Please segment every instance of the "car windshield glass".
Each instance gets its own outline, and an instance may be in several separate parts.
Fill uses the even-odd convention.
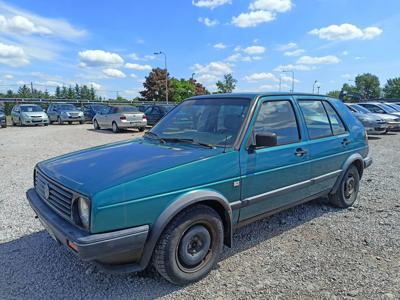
[[[164,106],[165,111],[168,112],[174,108],[176,106]]]
[[[41,112],[44,110],[41,107],[34,105],[30,106],[21,106],[20,108],[21,112]]]
[[[378,106],[380,107],[388,113],[392,113],[397,111],[396,110],[387,105],[383,104],[379,104]]]
[[[151,131],[162,139],[187,139],[210,145],[219,146],[233,146],[249,108],[250,99],[233,99],[229,98],[219,99],[213,99],[200,99],[188,100],[182,103],[162,119]]]
[[[103,111],[106,107],[108,110],[108,107],[103,105],[93,105],[92,108],[94,112],[98,112]]]
[[[61,110],[77,110],[77,109],[74,105],[70,104],[61,104],[63,105],[58,105],[57,104],[56,109]]]
[[[386,104],[386,105],[391,107],[392,108],[396,111],[398,111],[396,112],[400,111],[400,106],[399,106],[395,104]]]
[[[121,112],[125,113],[132,112],[139,112],[139,109],[137,107],[133,106],[125,106],[121,107],[118,107],[118,111]]]
[[[359,105],[355,104],[350,106],[354,108],[358,111],[358,112],[366,114],[370,114],[371,112],[367,109]]]

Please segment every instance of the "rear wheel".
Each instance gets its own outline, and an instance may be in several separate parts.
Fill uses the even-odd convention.
[[[95,130],[100,130],[100,127],[96,119],[95,121],[94,119],[93,124]]]
[[[82,124],[80,125],[84,124],[84,121],[79,121],[79,124]]]
[[[172,283],[182,285],[197,281],[206,276],[216,264],[223,247],[223,224],[218,214],[210,207],[202,205],[197,205],[186,210],[177,215],[166,228],[162,234],[157,244],[153,254],[153,265],[160,275]]]
[[[58,116],[57,121],[58,125],[62,125],[65,123],[61,120],[60,116]]]
[[[145,127],[142,127],[138,128],[139,132],[143,132],[145,129]]]
[[[118,126],[115,121],[114,123],[113,121],[112,126],[112,130],[114,133],[118,133],[120,131]]]
[[[360,176],[357,167],[353,165],[351,165],[345,174],[336,193],[332,195],[330,195],[329,199],[331,204],[338,207],[342,208],[346,208],[352,206],[355,201],[356,201],[359,189]]]

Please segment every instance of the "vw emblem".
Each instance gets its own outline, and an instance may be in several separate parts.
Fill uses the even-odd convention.
[[[45,184],[44,189],[44,196],[46,200],[48,200],[50,195],[49,187],[48,184]]]

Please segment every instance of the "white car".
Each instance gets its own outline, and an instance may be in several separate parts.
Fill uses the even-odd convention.
[[[374,113],[374,114],[382,119],[387,122],[388,126],[388,130],[393,131],[399,131],[400,129],[400,116],[386,113]],[[371,111],[366,108],[365,107],[358,104],[351,104],[350,106],[360,112],[365,113],[371,113]]]
[[[94,130],[105,129],[111,129],[115,133],[119,132],[122,129],[135,128],[142,132],[147,125],[147,119],[144,113],[139,111],[138,107],[130,106],[109,106],[96,114],[93,119]]]

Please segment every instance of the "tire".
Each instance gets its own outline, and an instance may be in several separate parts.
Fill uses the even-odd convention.
[[[115,123],[117,122],[113,122],[112,125],[112,130],[114,133],[118,133],[120,131],[117,124]]]
[[[181,212],[168,224],[158,241],[153,254],[152,263],[157,272],[171,283],[179,285],[185,285],[199,280],[206,276],[213,269],[217,262],[223,247],[223,225],[221,219],[215,210],[205,205],[196,205]]]
[[[5,124],[4,124],[0,127],[5,128],[7,127],[7,126],[6,122]]]
[[[58,125],[63,125],[64,123],[58,115],[57,120]]]
[[[145,128],[146,127],[142,127],[138,128],[139,132],[144,132]]]
[[[78,123],[82,125],[84,122],[82,121],[78,121],[80,122]]]
[[[100,127],[96,119],[95,121],[94,119],[93,124],[95,130],[100,130]]]
[[[352,206],[356,200],[358,195],[359,189],[360,176],[357,168],[355,165],[351,165],[346,172],[342,180],[336,193],[329,196],[329,200],[331,204],[337,207],[342,208],[346,208]]]
[[[74,123],[70,121],[69,120],[68,124],[71,125]]]

